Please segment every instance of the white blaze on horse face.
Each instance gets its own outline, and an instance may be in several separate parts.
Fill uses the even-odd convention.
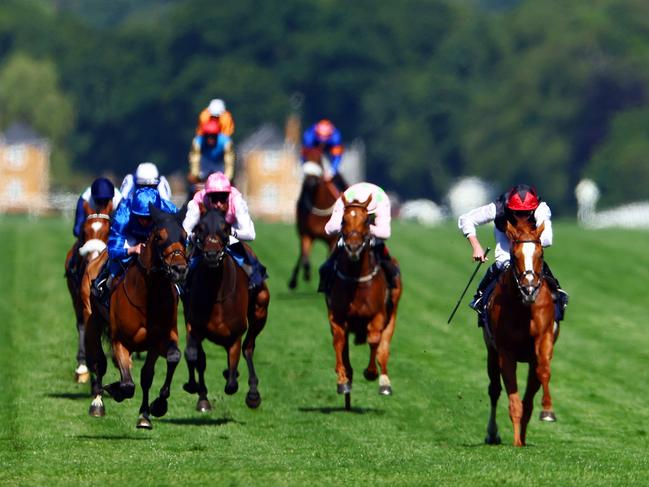
[[[92,230],[96,233],[102,228],[102,222],[98,222],[93,222],[91,225]]]
[[[356,211],[354,210],[353,209],[350,213],[351,216],[355,217],[356,215]]]
[[[536,247],[535,243],[529,242],[524,242],[522,249],[524,257],[525,271],[533,271],[533,258]],[[531,283],[533,280],[533,274],[528,274],[524,277]]]

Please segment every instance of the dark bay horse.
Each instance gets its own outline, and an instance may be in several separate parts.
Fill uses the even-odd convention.
[[[296,212],[297,229],[300,241],[300,252],[288,285],[290,289],[296,289],[299,270],[302,266],[304,279],[309,282],[311,275],[310,256],[313,242],[317,240],[323,241],[331,251],[337,237],[326,234],[324,228],[333,211],[333,206],[340,194],[334,183],[325,177],[322,162],[322,151],[317,148],[305,150],[305,162],[302,167],[305,175],[300,196],[297,203]]]
[[[166,414],[171,382],[181,354],[178,345],[177,316],[178,295],[176,284],[183,281],[187,272],[185,249],[186,234],[181,226],[186,208],[175,214],[169,214],[150,205],[153,228],[142,252],[134,263],[128,267],[123,278],[113,286],[108,312],[94,295],[91,300],[92,311],[86,331],[86,343],[88,355],[88,363],[92,376],[92,390],[94,398],[89,411],[92,416],[101,416],[105,413],[102,398],[103,389],[119,402],[133,397],[136,388],[131,375],[131,352],[147,351],[140,378],[143,395],[137,427],[151,429],[150,413],[157,417]],[[102,379],[106,371],[106,358],[101,347],[101,336],[106,327],[111,344],[113,359],[120,372],[120,381],[102,387]],[[166,376],[158,398],[149,405],[149,390],[152,385],[156,360],[160,356],[166,357],[167,367]]]
[[[84,210],[86,217],[80,237],[73,245],[66,255],[65,266],[65,273],[67,285],[72,301],[73,308],[75,313],[78,338],[77,367],[75,371],[75,381],[79,383],[87,383],[90,375],[86,363],[86,357],[84,331],[85,325],[90,313],[89,303],[90,287],[90,281],[86,276],[87,264],[96,259],[106,247],[109,233],[112,208],[112,201],[109,201],[108,205],[96,213],[86,201],[84,205]],[[95,279],[96,275],[90,277]]]
[[[198,393],[197,410],[203,412],[211,409],[205,382],[206,356],[201,342],[205,339],[223,347],[227,354],[227,367],[224,374],[226,380],[225,393],[231,395],[238,391],[238,365],[242,349],[242,338],[244,334],[243,354],[247,364],[249,389],[245,402],[251,408],[257,408],[261,402],[253,359],[256,338],[265,326],[270,296],[265,282],[251,297],[248,286],[249,280],[245,271],[237,264],[226,248],[231,230],[222,213],[215,209],[209,209],[201,218],[194,231],[196,236],[197,263],[190,273],[188,283],[190,289],[184,301],[184,312],[188,334],[186,356],[189,372],[189,380],[184,387],[187,392]],[[198,384],[195,378],[194,371],[198,371]]]
[[[550,364],[557,335],[554,325],[554,306],[550,288],[543,276],[543,249],[539,238],[545,225],[535,228],[533,223],[519,219],[515,226],[507,222],[506,236],[511,240],[510,266],[501,276],[490,299],[488,311],[490,327],[485,327],[484,333],[488,354],[489,393],[491,404],[491,409],[485,442],[489,444],[500,444],[496,420],[496,408],[501,389],[501,375],[509,400],[509,413],[514,429],[514,446],[524,446],[526,442],[526,431],[532,413],[534,396],[542,385],[543,391],[541,421],[556,421],[549,389],[550,373]],[[525,394],[521,402],[518,390],[516,374],[517,362],[528,362],[529,366]]]
[[[377,257],[371,247],[370,220],[367,208],[371,200],[371,196],[364,202],[348,202],[343,195],[343,202],[345,206],[341,231],[344,244],[344,249],[335,262],[335,274],[330,294],[326,296],[326,300],[336,358],[337,392],[345,395],[345,406],[349,410],[351,402],[350,397],[353,373],[349,357],[349,333],[355,333],[355,343],[368,342],[370,349],[369,365],[364,371],[364,375],[367,380],[379,379],[379,393],[383,395],[392,395],[392,390],[387,367],[390,351],[390,343],[394,332],[398,305],[402,290],[401,277],[396,278],[396,286],[391,290]],[[377,367],[377,361],[380,368],[380,377]]]

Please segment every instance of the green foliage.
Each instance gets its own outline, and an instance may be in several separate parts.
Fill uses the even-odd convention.
[[[555,222],[556,245],[546,250],[546,257],[571,298],[552,362],[551,390],[558,421],[550,425],[539,422],[540,391],[528,432],[529,448],[513,449],[506,394],[502,393],[497,413],[503,446],[483,445],[489,410],[483,338],[465,299],[450,327],[445,321],[473,268],[469,247],[453,225],[431,229],[395,222],[389,248],[401,262],[405,288],[391,350],[390,373],[395,395],[388,398],[377,395],[377,382],[367,382],[361,375],[368,358],[367,345],[351,347],[351,359],[355,374],[351,413],[342,412],[343,399],[336,394],[333,351],[324,301],[312,282],[291,294],[285,286],[298,249],[293,226],[259,225],[254,247],[269,270],[271,291],[270,317],[254,351],[263,403],[255,412],[244,405],[248,374],[241,360],[240,390],[233,396],[223,394],[224,351],[207,342],[207,384],[214,411],[203,416],[194,410],[196,398],[181,390],[187,374],[183,363],[177,368],[166,417],[155,419],[153,431],[135,430],[141,394],[120,404],[106,398],[107,417],[90,419],[88,387],[72,383],[76,349],[76,331],[71,304],[61,273],[65,254],[72,242],[71,222],[60,219],[30,220],[0,216],[0,371],[0,485],[281,485],[474,486],[491,485],[580,486],[643,485],[649,477],[646,455],[649,414],[647,403],[646,291],[649,269],[642,265],[649,239],[647,231],[586,231],[566,222]],[[159,359],[152,392],[157,394],[166,368]],[[134,378],[139,390],[141,360],[134,359]],[[117,380],[118,373],[109,359],[107,380]],[[324,257],[324,246],[316,247],[315,265]],[[491,239],[490,228],[480,228],[481,239]],[[523,381],[528,368],[521,363],[518,376]]]

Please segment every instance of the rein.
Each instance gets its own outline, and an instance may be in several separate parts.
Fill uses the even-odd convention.
[[[365,275],[358,277],[349,276],[343,273],[338,269],[336,264],[335,271],[336,269],[336,275],[341,279],[345,281],[363,283],[371,281],[378,273],[380,269],[380,265],[376,264],[372,271]]]

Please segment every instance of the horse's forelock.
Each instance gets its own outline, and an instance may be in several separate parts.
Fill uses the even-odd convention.
[[[220,236],[224,239],[227,237],[225,229],[228,225],[224,215],[219,211],[215,209],[210,209],[202,216],[200,221],[203,226],[208,234],[216,234]]]

